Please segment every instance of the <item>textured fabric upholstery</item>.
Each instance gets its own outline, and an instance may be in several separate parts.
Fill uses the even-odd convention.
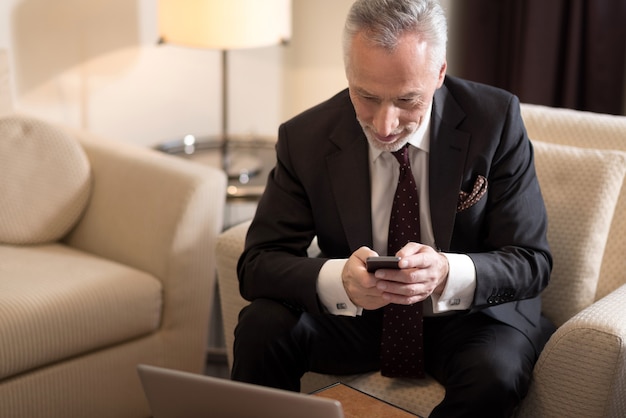
[[[0,281],[0,305],[5,313],[0,324],[0,380],[25,370],[29,370],[69,358],[105,346],[109,346],[156,331],[160,325],[162,302],[162,285],[156,278],[144,272],[58,244],[32,246],[0,246],[0,259],[2,263],[2,277],[18,279]]]
[[[611,240],[622,201],[620,194],[626,170],[626,154],[603,147],[589,149],[546,143],[553,135],[543,131],[544,119],[549,121],[550,129],[558,131],[560,118],[551,113],[560,114],[562,109],[543,108],[529,116],[529,105],[522,105],[524,118],[533,118],[528,129],[535,146],[537,171],[548,211],[549,225],[548,237],[554,254],[553,277],[544,299],[544,311],[561,326],[545,348],[536,367],[530,393],[516,413],[521,417],[552,417],[573,416],[600,417],[624,417],[626,408],[625,383],[626,370],[625,325],[626,287],[619,285],[626,283],[626,269],[607,269],[607,257],[613,253],[615,242]],[[302,391],[310,391],[336,381],[341,381],[420,415],[428,416],[433,407],[443,399],[444,389],[431,378],[420,381],[383,378],[379,373],[345,376],[326,376],[309,373],[303,379]],[[239,311],[247,303],[239,296],[235,265],[242,250],[249,221],[231,228],[219,237],[217,247],[218,276],[228,358],[232,365],[233,333]],[[597,136],[605,134],[602,122],[606,121],[621,133],[614,136],[616,142],[626,141],[626,118],[607,117],[603,115],[585,114],[587,136],[591,145]],[[597,301],[601,295],[599,285],[610,283],[607,298]],[[611,261],[624,264],[623,253]],[[604,274],[616,274],[608,281]],[[563,134],[561,143],[568,143]],[[588,375],[592,383],[585,380]]]
[[[10,76],[8,55],[6,50],[0,48],[0,117],[12,114],[13,112],[13,97],[10,86]]]
[[[530,139],[560,144],[571,145],[584,148],[607,149],[626,151],[626,117],[593,113],[528,104],[523,104],[521,110]],[[600,280],[597,287],[596,300],[608,294],[626,282],[626,238],[626,217],[622,215],[613,217],[606,249],[602,263]],[[615,212],[620,215],[626,213],[626,185],[622,189]]]
[[[222,228],[226,188],[226,175],[220,170],[121,142],[107,140],[82,131],[66,130],[67,134],[77,139],[89,161],[93,183],[87,205],[77,224],[59,241],[48,245],[26,246],[0,245],[0,417],[147,417],[150,413],[136,370],[137,364],[142,363],[201,373],[205,365],[206,347],[215,280],[215,241]]]
[[[232,368],[233,362],[234,330],[237,324],[239,313],[248,303],[241,296],[239,290],[239,284],[236,273],[237,264],[239,257],[243,251],[245,240],[245,235],[250,225],[250,221],[246,221],[232,227],[221,233],[216,244],[218,288],[219,292],[226,349],[228,365]]]
[[[8,116],[0,120],[0,166],[2,170],[0,183],[0,243],[9,244],[37,244],[53,242],[63,237],[77,222],[86,206],[91,190],[91,176],[89,162],[82,148],[76,139],[64,131],[48,123],[31,118],[16,116]]]
[[[542,417],[550,418],[573,417],[602,417],[621,418],[626,416],[626,285],[624,285],[577,314],[558,329],[544,349],[534,371],[534,379],[527,397],[521,407],[518,416],[531,418]]]
[[[602,260],[616,204],[622,185],[626,168],[626,153],[608,150],[597,150],[533,141],[535,147],[536,167],[548,214],[548,240],[555,260],[549,285],[543,294],[543,312],[558,326],[594,302]]]

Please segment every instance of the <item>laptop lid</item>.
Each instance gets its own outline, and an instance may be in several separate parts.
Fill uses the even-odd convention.
[[[138,365],[138,371],[148,403],[154,418],[295,418],[344,418],[341,404],[335,400],[244,383],[148,365]]]

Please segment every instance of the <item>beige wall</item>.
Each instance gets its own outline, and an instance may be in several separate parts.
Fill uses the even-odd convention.
[[[149,146],[190,133],[198,135],[218,134],[220,130],[220,56],[218,51],[189,49],[157,44],[157,0],[1,0],[0,5],[0,48],[7,49],[9,62],[14,74],[13,92],[16,104],[20,111],[91,130],[99,134]],[[293,0],[293,20],[292,39],[288,45],[233,51],[229,55],[230,102],[229,125],[232,133],[274,135],[280,122],[325,99],[346,86],[342,63],[340,37],[344,18],[353,0]],[[455,0],[442,0],[445,8]]]

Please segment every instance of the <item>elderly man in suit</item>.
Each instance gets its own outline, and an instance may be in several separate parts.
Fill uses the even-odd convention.
[[[549,281],[552,261],[546,238],[546,213],[534,168],[532,147],[521,119],[518,99],[506,91],[446,76],[446,20],[437,0],[357,0],[348,14],[343,40],[348,89],[281,125],[276,150],[278,159],[251,225],[238,268],[241,294],[252,303],[242,311],[235,335],[233,379],[298,391],[300,377],[307,371],[338,374],[381,370],[386,376],[420,376],[428,372],[446,387],[446,397],[431,416],[508,416],[527,392],[534,363],[554,328],[541,314],[540,294]],[[367,271],[366,258],[379,255],[397,255],[397,267]],[[396,200],[409,188],[415,206],[408,217],[397,219]],[[409,325],[408,344],[392,342],[386,333],[400,323]],[[322,254],[314,258],[307,257],[307,249],[315,236]]]

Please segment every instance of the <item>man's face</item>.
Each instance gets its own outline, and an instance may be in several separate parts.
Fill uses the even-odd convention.
[[[445,62],[439,71],[434,71],[428,59],[428,45],[413,34],[406,34],[401,37],[398,46],[391,52],[381,47],[373,45],[358,33],[353,40],[346,72],[349,86],[350,95],[356,114],[369,142],[376,148],[387,151],[397,151],[408,141],[408,137],[420,126],[432,101],[435,90],[443,84],[446,68]]]

